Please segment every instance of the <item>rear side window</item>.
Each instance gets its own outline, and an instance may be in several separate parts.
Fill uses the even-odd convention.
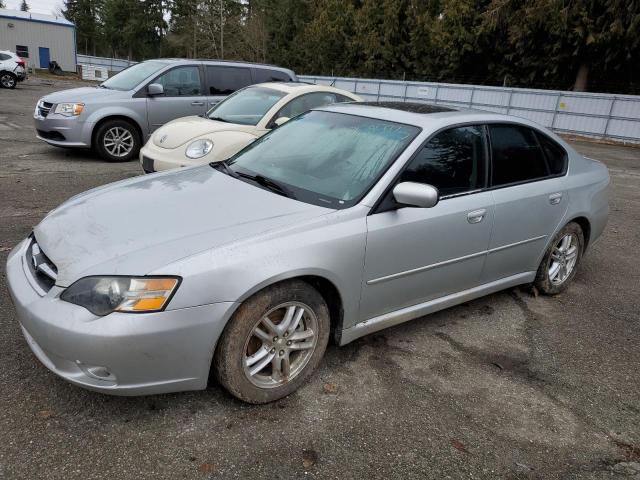
[[[536,135],[544,152],[549,168],[551,175],[558,175],[565,172],[568,157],[566,151],[559,145],[545,135],[536,131]]]
[[[421,149],[402,174],[400,178],[400,182],[408,181],[429,184],[435,186],[442,196],[463,193],[485,187],[486,160],[483,129],[478,126],[465,126],[450,129],[437,134]]]
[[[228,95],[239,89],[252,84],[251,74],[249,68],[238,67],[216,66],[207,66],[207,78],[209,94],[214,95]]]
[[[546,177],[548,173],[544,155],[538,143],[534,132],[530,128],[513,125],[489,125],[492,154],[492,186],[497,186],[533,180]]]
[[[287,82],[291,81],[291,77],[286,73],[281,71],[259,68],[255,68],[253,71],[253,79],[254,83],[273,82]]]
[[[274,118],[275,119],[281,117],[293,118],[309,110],[341,101],[336,94],[329,92],[315,92],[302,95],[292,100],[282,108]]]
[[[9,59],[13,57],[10,57],[10,56],[6,54],[0,53],[0,61],[4,61]]]

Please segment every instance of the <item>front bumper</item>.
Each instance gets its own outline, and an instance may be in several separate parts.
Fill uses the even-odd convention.
[[[91,137],[94,125],[95,124],[82,121],[80,117],[68,117],[51,112],[45,117],[40,116],[36,110],[34,117],[34,121],[37,138],[55,146],[75,148],[91,148]]]
[[[118,395],[138,395],[202,389],[206,387],[214,348],[227,320],[233,312],[235,304],[231,302],[219,303],[146,314],[115,313],[98,318],[82,307],[58,299],[62,288],[55,286],[47,293],[37,291],[29,280],[30,272],[24,263],[27,239],[12,251],[7,262],[7,276],[8,286],[24,336],[35,355],[50,370],[72,383],[96,391]]]
[[[158,147],[153,144],[152,140],[149,140],[140,151],[139,157],[141,165],[145,173],[150,173],[167,170],[204,164],[217,160],[210,155],[206,155],[199,159],[189,159],[185,154],[186,144],[175,149],[167,149]]]

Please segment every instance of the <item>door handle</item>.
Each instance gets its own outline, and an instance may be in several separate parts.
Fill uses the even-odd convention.
[[[209,104],[211,106],[217,105],[220,101],[210,101]]]
[[[549,196],[549,203],[552,205],[556,205],[560,203],[562,199],[563,194],[560,192],[556,193],[554,193],[550,195]]]
[[[193,106],[204,106],[204,102],[196,101],[195,101],[190,104]]]
[[[467,216],[467,220],[470,224],[474,224],[479,223],[483,220],[486,214],[486,209],[480,209],[468,213]]]

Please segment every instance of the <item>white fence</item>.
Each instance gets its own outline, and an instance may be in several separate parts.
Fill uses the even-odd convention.
[[[136,62],[123,59],[118,59],[103,57],[98,57],[77,54],[77,64],[86,68],[86,66],[102,67],[106,68],[111,72],[118,72],[138,62]]]
[[[356,93],[367,100],[386,101],[413,101],[474,108],[527,118],[558,132],[635,143],[640,143],[640,96],[586,93],[545,90],[421,82],[412,82],[336,77],[298,76],[303,81],[320,84],[332,84],[337,87]]]

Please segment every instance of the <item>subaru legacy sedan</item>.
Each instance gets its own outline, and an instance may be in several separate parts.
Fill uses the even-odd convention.
[[[559,294],[571,283],[583,257],[603,232],[608,214],[608,171],[602,163],[581,156],[559,137],[530,121],[497,114],[410,103],[335,104],[304,113],[260,138],[227,161],[131,178],[77,195],[49,213],[10,254],[7,265],[8,284],[28,346],[49,369],[74,384],[105,393],[134,395],[206,388],[210,375],[236,397],[253,404],[274,401],[299,388],[321,361],[331,333],[340,346],[362,336],[490,293],[523,284],[534,284],[542,294]]]

